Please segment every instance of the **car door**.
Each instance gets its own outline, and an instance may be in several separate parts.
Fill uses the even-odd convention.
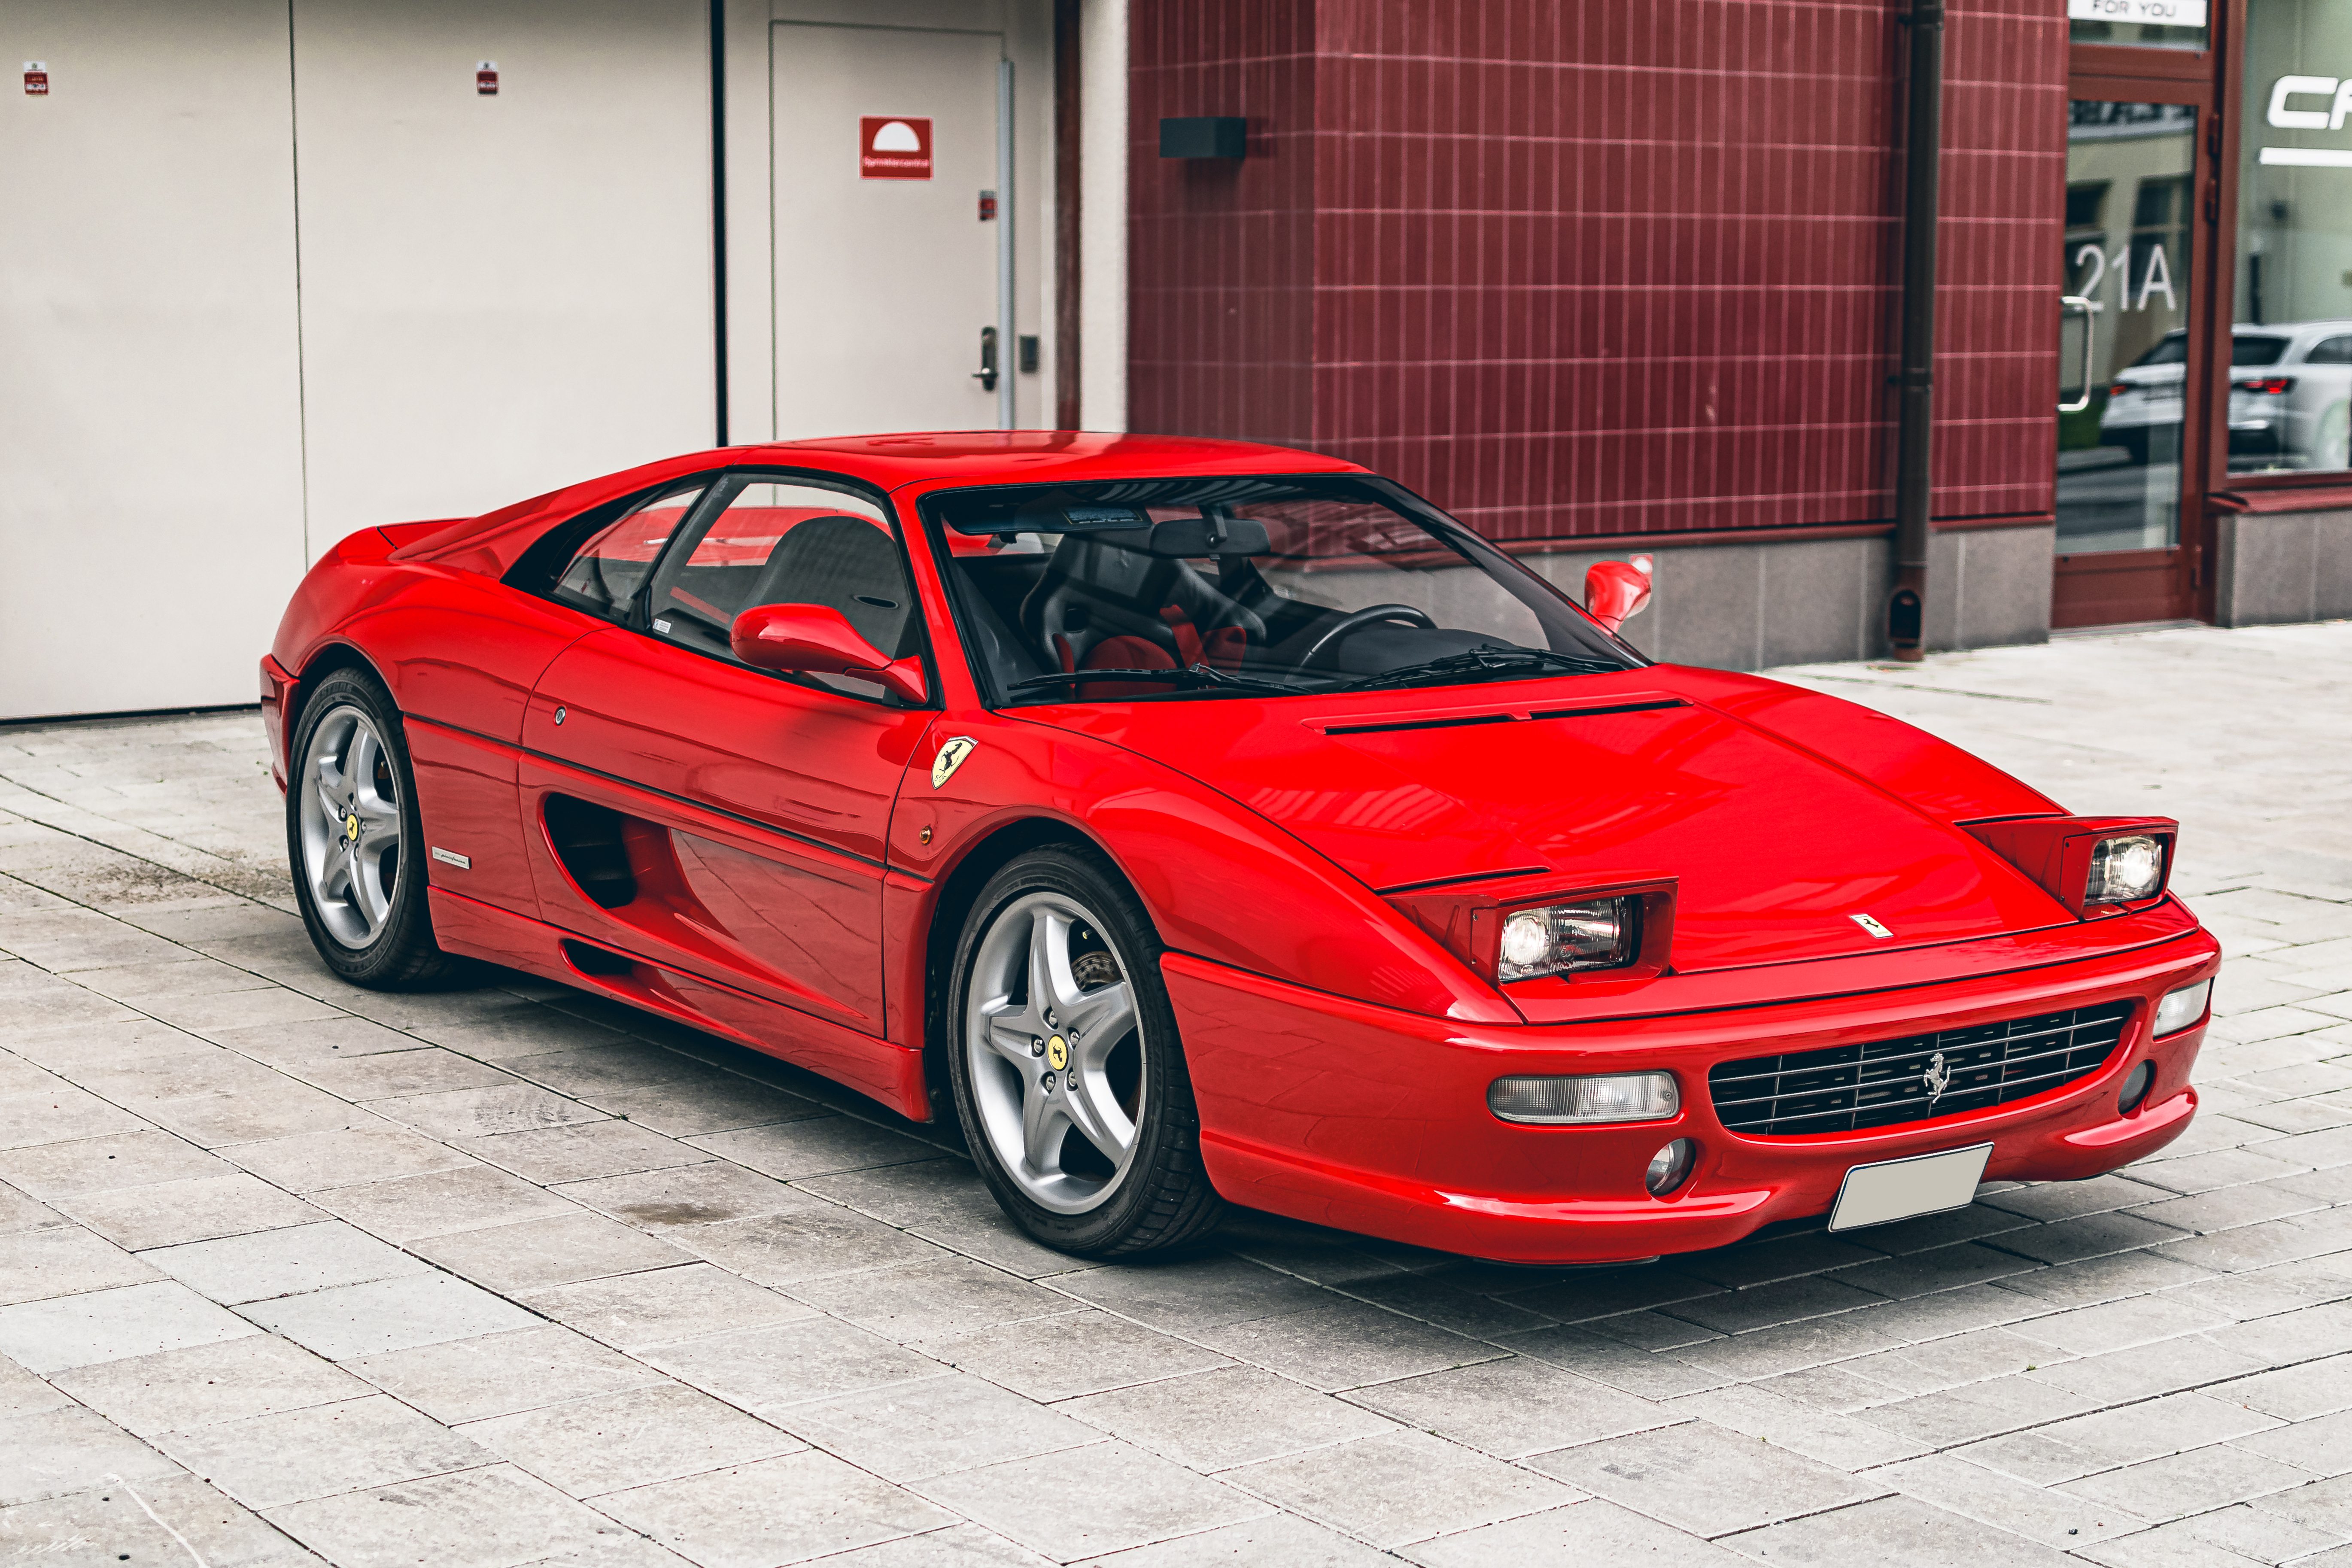
[[[782,676],[742,665],[727,647],[727,626],[740,610],[766,602],[826,604],[893,655],[921,647],[920,621],[898,542],[878,497],[819,482],[737,475],[722,482],[670,540],[628,623],[582,639],[561,654],[538,682],[524,720],[523,809],[534,819],[542,907],[550,921],[642,957],[874,1037],[885,1034],[881,910],[888,818],[902,776],[933,715],[852,677]]]

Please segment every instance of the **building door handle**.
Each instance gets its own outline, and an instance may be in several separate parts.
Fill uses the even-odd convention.
[[[2056,405],[2060,413],[2075,413],[2090,407],[2093,395],[2091,382],[2095,356],[2094,350],[2095,311],[2096,308],[2089,299],[2080,296],[2062,296],[2062,324],[2067,312],[2079,312],[2083,318],[2083,347],[2081,360],[2080,397],[2071,402],[2062,397]]]
[[[973,374],[973,378],[981,380],[984,391],[993,392],[997,385],[999,372],[998,332],[994,325],[981,328],[980,368]]]

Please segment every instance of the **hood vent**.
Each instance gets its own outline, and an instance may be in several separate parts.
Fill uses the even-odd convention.
[[[1321,731],[1328,736],[1337,736],[1592,717],[1689,706],[1682,699],[1666,699],[1599,706],[1535,710],[1524,713],[1503,712],[1452,717],[1440,717],[1351,725],[1328,725]]]

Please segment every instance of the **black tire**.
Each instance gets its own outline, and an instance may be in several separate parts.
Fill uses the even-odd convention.
[[[437,989],[470,980],[476,966],[440,949],[435,940],[425,889],[423,830],[402,717],[384,687],[369,672],[348,668],[329,674],[306,696],[289,748],[287,822],[289,861],[299,907],[316,952],[335,975],[356,986],[394,992]],[[368,771],[370,799],[391,805],[398,828],[385,869],[379,859],[367,875],[383,908],[362,940],[353,941],[353,924],[365,918],[355,886],[348,898],[322,897],[312,884],[313,848],[306,843],[305,805],[320,789],[311,763],[312,747],[331,722],[340,731],[355,728],[354,714],[370,731],[380,752]],[[383,787],[389,784],[394,798],[383,803]]]
[[[1201,1161],[1198,1114],[1176,1021],[1158,967],[1162,947],[1140,902],[1119,877],[1097,856],[1071,847],[1046,847],[1020,855],[992,876],[968,913],[955,952],[946,1024],[950,1073],[957,1110],[979,1172],[1007,1215],[1030,1237],[1047,1247],[1078,1257],[1101,1259],[1163,1251],[1195,1241],[1215,1226],[1223,1210]],[[1059,1212],[1033,1199],[991,1134],[975,1074],[998,1069],[996,1058],[983,1052],[975,1068],[969,1020],[984,937],[1041,895],[1067,900],[1090,915],[1131,994],[1133,1026],[1124,1047],[1139,1053],[1139,1064],[1129,1068],[1140,1097],[1131,1155],[1092,1206],[1080,1213]]]

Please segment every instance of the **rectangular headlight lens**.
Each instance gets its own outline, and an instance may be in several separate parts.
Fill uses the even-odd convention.
[[[1639,951],[1639,896],[1620,896],[1584,902],[1511,910],[1504,919],[1497,958],[1497,980],[1507,982],[1580,970],[1618,967],[1632,963]]]
[[[1679,1110],[1679,1092],[1673,1074],[1660,1071],[1631,1074],[1563,1077],[1512,1077],[1494,1080],[1487,1094],[1491,1110],[1502,1120],[1530,1123],[1589,1123],[1663,1120],[1674,1117]]]
[[[2150,899],[2160,889],[2164,878],[2164,847],[2161,839],[2150,835],[2126,835],[2097,840],[2094,847],[2085,896],[2086,904],[2118,904]]]
[[[2157,1010],[2153,1030],[2155,1036],[2161,1037],[2179,1031],[2195,1024],[2206,1012],[2212,982],[2209,979],[2171,992],[2162,997]]]

